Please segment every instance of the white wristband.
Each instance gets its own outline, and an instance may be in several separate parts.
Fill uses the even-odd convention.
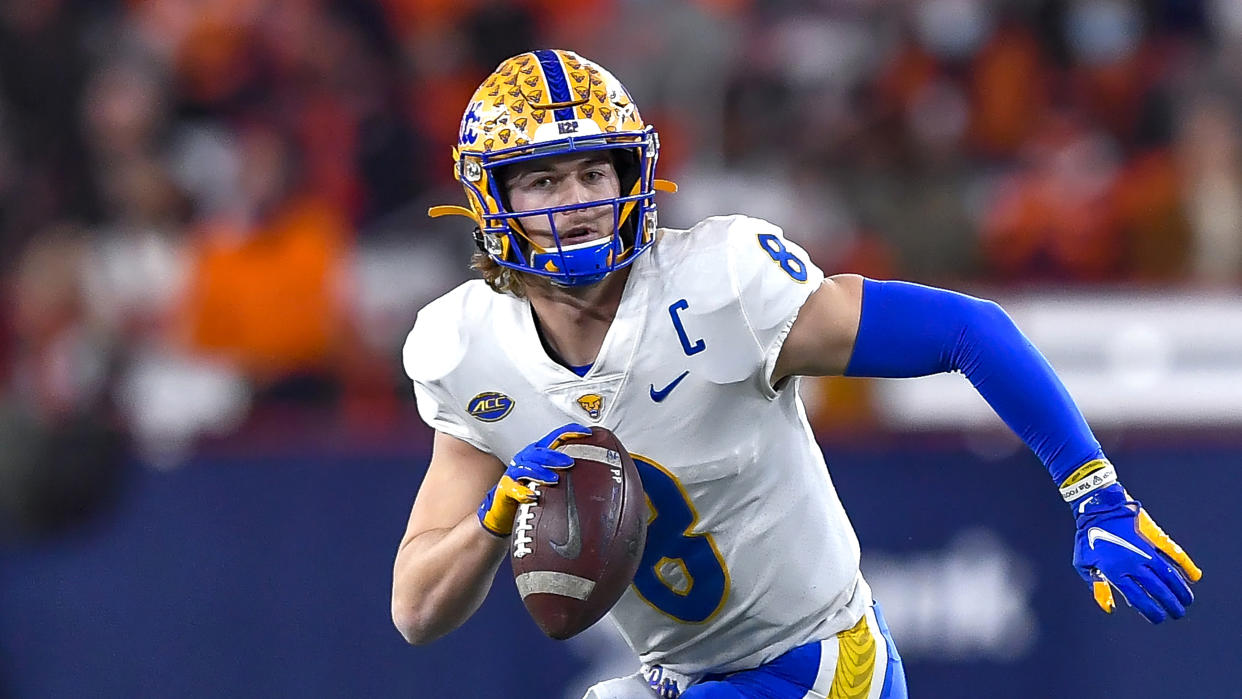
[[[1084,465],[1068,478],[1060,488],[1060,492],[1065,502],[1072,502],[1095,490],[1117,483],[1117,478],[1114,466],[1106,460],[1098,459]]]

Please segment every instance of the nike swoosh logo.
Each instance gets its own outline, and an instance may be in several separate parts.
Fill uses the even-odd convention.
[[[653,401],[657,403],[662,402],[677,386],[689,373],[688,369],[662,389],[658,390],[654,387],[654,383],[650,385],[650,396]]]
[[[554,540],[548,540],[554,551],[564,558],[570,560],[577,559],[581,553],[582,541],[579,518],[574,496],[572,475],[566,472],[562,477],[567,491],[566,495],[567,501],[567,542],[558,542]]]
[[[1139,549],[1130,542],[1106,530],[1097,527],[1093,527],[1088,530],[1087,536],[1090,548],[1094,550],[1096,541],[1100,540],[1120,546],[1146,558],[1151,560],[1151,556]]]

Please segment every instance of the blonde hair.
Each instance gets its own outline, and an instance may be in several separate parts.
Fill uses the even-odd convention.
[[[471,259],[471,268],[479,272],[488,286],[498,293],[510,294],[518,298],[525,298],[528,281],[522,273],[498,264],[488,255],[480,250],[475,250]]]

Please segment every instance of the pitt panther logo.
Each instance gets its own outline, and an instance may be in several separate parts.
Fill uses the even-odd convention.
[[[514,402],[507,396],[498,392],[485,392],[477,395],[468,403],[467,410],[470,415],[481,421],[488,422],[494,422],[506,417],[513,408]]]
[[[480,111],[483,106],[483,101],[475,101],[469,108],[463,117],[459,135],[459,140],[461,144],[472,145],[476,143],[479,133],[477,128],[482,122]]]
[[[580,407],[593,419],[598,419],[602,411],[602,396],[595,394],[588,394],[578,398],[577,401]]]

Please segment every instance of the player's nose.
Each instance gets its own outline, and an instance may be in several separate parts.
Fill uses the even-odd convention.
[[[599,207],[589,205],[597,200],[589,188],[580,183],[572,183],[565,186],[557,206],[568,207],[574,207],[557,213],[555,224],[558,228],[565,230],[580,225],[587,225],[599,217]]]
[[[577,177],[570,177],[565,180],[565,186],[562,193],[562,205],[570,205],[588,203],[594,200],[594,196],[589,187]]]

